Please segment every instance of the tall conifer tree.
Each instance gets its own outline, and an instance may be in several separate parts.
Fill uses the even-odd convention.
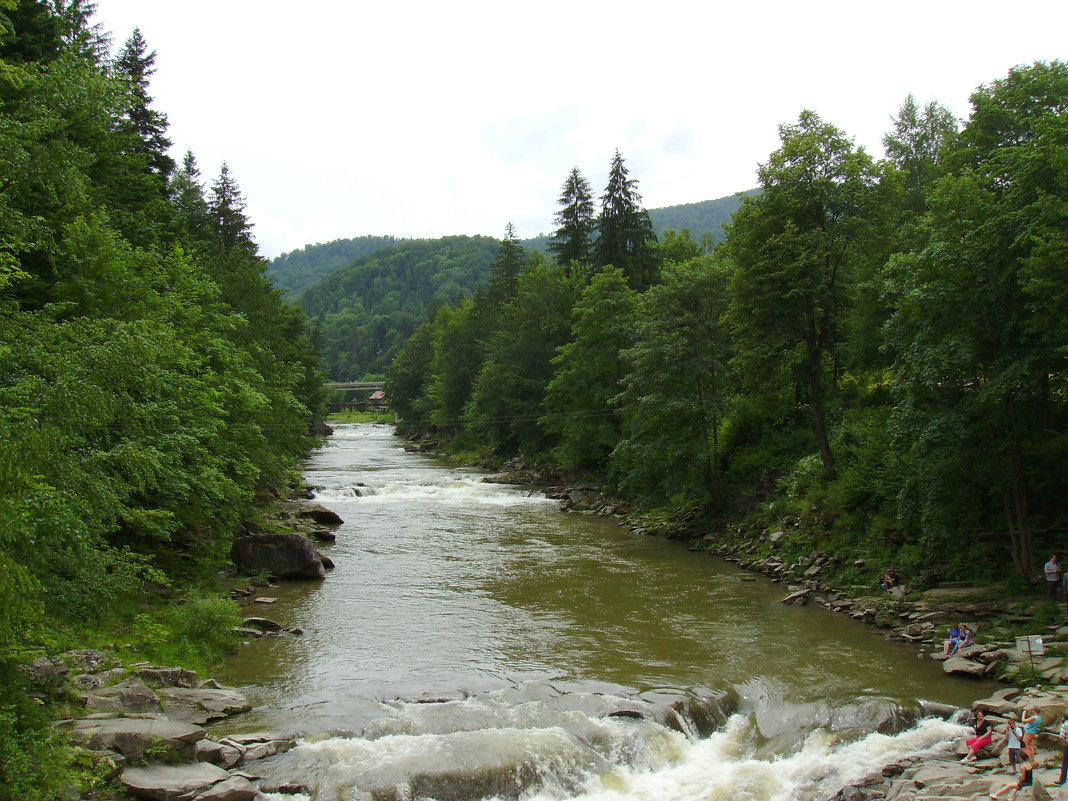
[[[617,149],[612,162],[607,186],[601,200],[601,212],[597,222],[599,236],[595,245],[595,261],[598,268],[613,264],[623,270],[632,288],[640,291],[657,282],[658,267],[655,249],[656,236],[647,211],[641,205],[641,196],[637,191],[637,181],[629,177],[622,157]]]
[[[509,222],[506,227],[505,237],[501,241],[500,252],[498,257],[491,266],[491,275],[489,291],[489,300],[498,307],[509,300],[515,293],[518,277],[524,266],[526,254],[516,235],[513,224]]]
[[[592,259],[592,243],[596,228],[595,208],[590,185],[577,167],[573,167],[563,187],[559,201],[561,208],[555,215],[555,221],[558,226],[548,245],[549,251],[556,254],[557,262],[569,272],[572,264],[582,265],[587,271]]]
[[[128,83],[133,100],[126,114],[127,120],[141,143],[140,149],[147,161],[149,169],[160,176],[166,181],[175,167],[175,161],[166,153],[172,142],[166,135],[168,123],[166,115],[152,108],[152,97],[148,94],[149,80],[155,72],[156,51],[150,51],[140,29],[135,28],[121,50],[115,63],[116,72]]]

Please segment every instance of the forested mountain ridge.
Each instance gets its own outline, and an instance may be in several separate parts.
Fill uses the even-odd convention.
[[[269,261],[267,271],[276,286],[290,295],[297,295],[307,287],[324,279],[336,271],[348,266],[361,257],[377,250],[399,242],[397,237],[368,235],[349,239],[338,239],[331,242],[307,245],[300,249],[284,253]]]
[[[297,295],[306,288],[323,280],[334,272],[350,265],[353,261],[381,248],[404,241],[391,236],[362,236],[348,239],[338,239],[327,243],[309,244],[300,249],[282,253],[268,263],[268,274],[277,286],[291,295]],[[757,190],[748,191],[717,199],[652,209],[648,212],[656,233],[661,236],[667,231],[687,229],[696,240],[701,241],[707,234],[715,244],[724,238],[724,227],[741,204],[743,198]],[[530,250],[546,251],[550,235],[541,235],[520,241],[523,247]]]
[[[740,207],[744,198],[760,191],[753,189],[720,198],[692,203],[649,209],[648,213],[654,232],[662,238],[668,230],[677,231],[688,230],[693,238],[699,242],[708,241],[711,245],[722,241],[725,236],[725,228],[729,223],[733,215]],[[533,250],[547,251],[551,235],[544,234],[521,241],[524,247]]]
[[[962,124],[940,104],[905,100],[884,139],[887,159],[875,159],[839,129],[809,110],[779,129],[780,145],[759,168],[760,191],[747,197],[715,250],[676,232],[657,237],[618,152],[599,205],[577,168],[564,183],[550,249],[555,260],[510,258],[503,241],[496,289],[430,313],[387,372],[387,389],[403,433],[488,462],[514,458],[584,474],[658,521],[682,512],[691,531],[696,519],[725,538],[804,520],[775,546],[799,558],[817,548],[839,554],[845,583],[877,586],[880,569],[893,564],[917,587],[945,578],[1028,583],[1040,568],[1037,552],[1063,551],[1068,542],[1068,272],[1068,65],[1057,61],[1018,67],[972,93],[972,113]]]
[[[331,378],[342,380],[383,373],[400,346],[423,321],[427,307],[455,302],[460,295],[473,293],[477,286],[488,279],[491,264],[498,254],[499,241],[489,237],[450,236],[438,239],[404,240],[366,255],[306,289],[299,297],[299,304],[322,336],[324,369]]]

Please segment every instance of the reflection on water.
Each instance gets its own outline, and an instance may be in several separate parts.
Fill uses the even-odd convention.
[[[780,605],[785,588],[766,581],[742,582],[740,569],[670,542],[633,534],[607,520],[563,513],[556,503],[520,488],[482,483],[477,472],[447,467],[425,456],[407,453],[384,425],[340,425],[329,446],[313,456],[306,475],[320,502],[346,519],[328,553],[337,566],[324,582],[283,584],[269,593],[279,598],[266,615],[306,633],[251,642],[229,665],[223,681],[246,687],[257,708],[229,726],[310,733],[334,730],[367,733],[396,712],[393,699],[430,694],[469,699],[502,692],[525,694],[549,681],[555,693],[597,693],[626,698],[645,691],[688,692],[709,688],[735,692],[743,713],[709,739],[660,732],[648,742],[675,742],[658,763],[601,754],[589,764],[577,757],[549,794],[656,798],[691,797],[682,789],[691,781],[709,781],[707,760],[715,758],[724,790],[696,797],[734,797],[746,783],[763,788],[749,798],[773,798],[825,780],[840,735],[811,733],[864,699],[892,699],[910,708],[918,697],[961,705],[987,692],[990,686],[946,678],[937,665],[843,617],[818,609]],[[385,748],[366,737],[310,745],[287,763],[319,776],[324,788],[345,785]],[[947,733],[932,722],[908,735],[851,743],[866,754],[933,743]],[[445,749],[454,731],[417,734],[406,732],[397,754]],[[797,765],[771,767],[760,748],[794,752]],[[555,734],[539,734],[543,760],[570,741]],[[512,754],[534,745],[518,745],[498,733],[487,737]],[[650,783],[674,782],[682,796],[655,791]],[[464,753],[490,753],[471,736]],[[765,767],[742,769],[755,759]]]

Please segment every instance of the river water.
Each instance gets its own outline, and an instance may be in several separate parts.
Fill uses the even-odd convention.
[[[256,709],[225,724],[236,731],[269,730],[304,737],[299,748],[256,767],[271,778],[309,784],[313,795],[276,797],[322,801],[506,798],[631,800],[736,799],[760,801],[819,798],[899,755],[943,746],[962,729],[940,720],[919,720],[920,699],[963,705],[990,692],[992,685],[944,677],[939,665],[847,618],[819,609],[780,605],[785,589],[675,542],[637,535],[603,519],[564,513],[557,503],[518,487],[482,483],[480,474],[405,451],[386,425],[338,425],[329,445],[312,456],[305,475],[320,502],[345,518],[334,545],[324,549],[337,565],[324,582],[283,584],[262,592],[278,601],[248,609],[305,632],[249,642],[219,679],[247,690]]]

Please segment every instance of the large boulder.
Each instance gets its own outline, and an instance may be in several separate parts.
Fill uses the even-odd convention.
[[[69,674],[71,669],[61,657],[39,657],[29,664],[21,666],[21,671],[37,689],[46,694],[58,696],[66,692],[70,686]]]
[[[320,505],[312,505],[304,507],[297,512],[297,518],[310,519],[322,525],[341,525],[344,521],[338,514]]]
[[[297,533],[270,533],[243,536],[236,539],[231,549],[231,559],[240,567],[251,572],[267,572],[283,578],[324,578],[325,571],[316,549],[307,536]]]
[[[204,739],[196,742],[196,761],[207,762],[226,768],[235,767],[242,758],[242,752],[235,747],[209,739]]]
[[[230,773],[210,763],[193,763],[181,765],[151,765],[144,767],[127,768],[121,775],[120,780],[133,797],[152,801],[190,801],[216,785],[229,779]]]

